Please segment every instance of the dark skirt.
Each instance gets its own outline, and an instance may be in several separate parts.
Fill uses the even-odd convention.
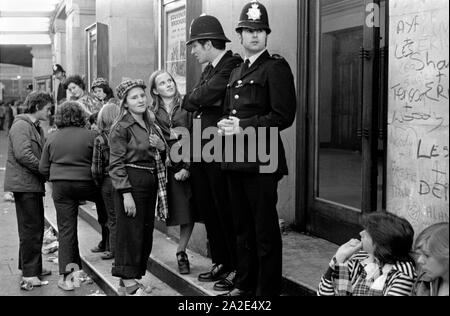
[[[199,217],[194,206],[192,193],[191,186],[189,179],[183,182],[177,181],[175,178],[175,171],[168,169],[168,176],[167,191],[168,195],[169,217],[167,220],[166,225],[170,227],[196,223],[199,222]]]

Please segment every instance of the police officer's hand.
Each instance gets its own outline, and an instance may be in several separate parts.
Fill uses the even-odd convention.
[[[135,218],[136,216],[136,205],[131,193],[126,193],[123,195],[124,203],[124,207],[126,215],[129,217]]]
[[[165,149],[165,145],[163,141],[156,135],[153,134],[149,136],[149,138],[151,146],[156,148],[160,151],[164,151]]]
[[[227,136],[237,135],[241,133],[241,129],[239,125],[240,124],[240,120],[238,118],[234,117],[229,117],[228,119],[224,119],[219,122],[218,125],[219,130],[219,134]]]
[[[187,180],[190,176],[190,172],[188,170],[184,169],[182,169],[182,170],[175,174],[175,176],[174,176],[177,181],[183,182]]]

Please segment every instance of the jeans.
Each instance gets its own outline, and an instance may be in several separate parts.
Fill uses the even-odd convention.
[[[77,230],[77,224],[79,201],[85,200],[95,202],[97,209],[106,214],[104,203],[101,197],[101,193],[93,181],[53,181],[53,198],[57,215],[57,222],[59,233],[59,274],[68,274],[75,268],[81,269],[81,260],[79,252]]]
[[[19,252],[19,270],[22,270],[23,277],[35,277],[40,275],[42,271],[42,257],[41,253],[42,249],[44,230],[44,216],[43,193],[14,193],[20,243]]]

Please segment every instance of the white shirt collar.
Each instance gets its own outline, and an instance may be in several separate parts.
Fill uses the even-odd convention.
[[[225,56],[226,52],[225,50],[222,54],[221,54],[211,63],[214,68],[217,67],[217,66],[224,56]]]
[[[266,49],[264,49],[264,50],[255,55],[254,55],[251,57],[245,57],[245,60],[249,59],[248,60],[250,61],[249,68],[253,65],[260,56],[268,50]]]

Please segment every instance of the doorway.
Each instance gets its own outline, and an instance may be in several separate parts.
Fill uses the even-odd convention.
[[[306,159],[306,213],[303,219],[306,223],[306,230],[315,235],[336,243],[342,243],[359,235],[361,215],[384,209],[386,148],[385,129],[386,122],[385,115],[385,76],[384,53],[387,41],[385,36],[386,10],[383,1],[353,0],[316,0],[308,2],[309,26],[312,36],[309,40],[308,97],[307,111],[309,120],[306,129],[306,148],[308,153]],[[375,19],[370,19],[371,13]]]

